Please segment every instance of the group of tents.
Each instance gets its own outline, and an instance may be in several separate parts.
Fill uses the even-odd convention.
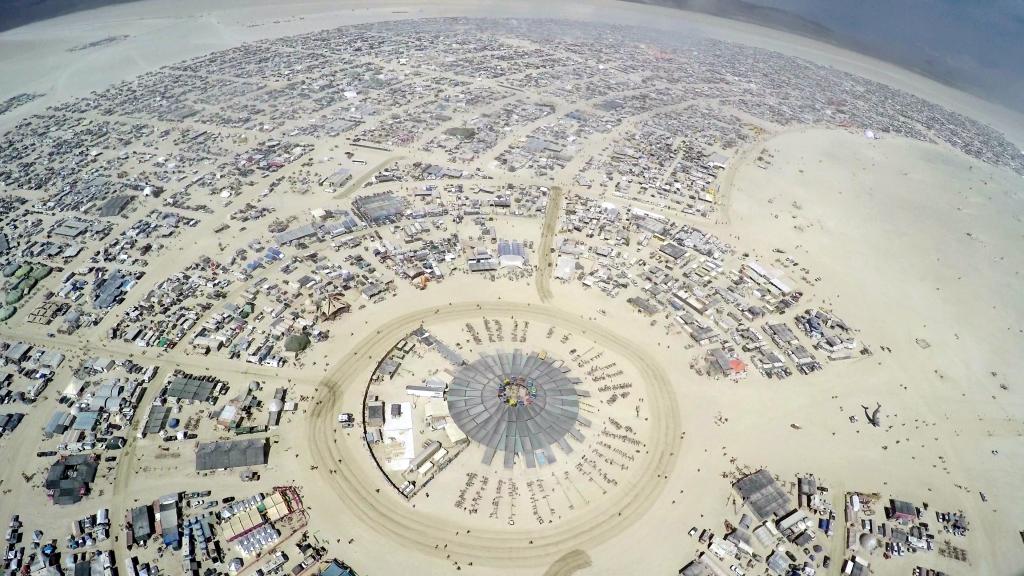
[[[8,279],[6,293],[4,297],[3,305],[0,309],[0,321],[5,321],[16,313],[18,303],[32,292],[38,283],[52,272],[52,268],[46,264],[38,263],[15,263],[7,264],[2,270],[3,277]]]

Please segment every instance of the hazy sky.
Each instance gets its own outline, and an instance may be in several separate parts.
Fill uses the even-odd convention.
[[[1020,110],[1024,110],[1024,0],[747,0],[752,2],[793,12],[824,25],[841,35],[870,45],[877,50],[874,55],[929,74]]]

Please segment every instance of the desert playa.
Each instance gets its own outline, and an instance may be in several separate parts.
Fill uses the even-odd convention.
[[[7,570],[32,574],[322,574],[790,574],[1017,574],[1023,564],[1024,401],[1015,377],[1024,367],[1024,302],[1020,295],[1024,124],[1019,115],[883,63],[785,34],[698,15],[624,3],[224,3],[152,1],[76,13],[0,34],[0,218],[3,222],[0,397],[0,516],[9,519]]]

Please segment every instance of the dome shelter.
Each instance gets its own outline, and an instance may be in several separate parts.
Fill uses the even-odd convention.
[[[284,348],[286,352],[297,353],[303,351],[310,345],[310,341],[309,337],[303,334],[295,334],[287,337],[284,343]]]
[[[878,546],[878,538],[874,534],[868,533],[862,533],[859,538],[859,543],[860,547],[866,551],[871,552],[875,550]]]

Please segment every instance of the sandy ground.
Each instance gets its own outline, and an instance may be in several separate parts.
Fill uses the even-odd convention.
[[[781,476],[810,471],[825,479],[836,496],[847,490],[879,491],[968,513],[973,529],[967,541],[973,565],[940,565],[953,574],[1019,575],[1024,555],[1017,532],[1024,506],[1016,491],[1024,468],[1023,397],[1014,378],[1022,369],[1021,230],[1021,179],[937,147],[895,139],[874,141],[840,131],[790,131],[763,144],[775,157],[766,171],[744,163],[731,174],[727,222],[704,227],[767,259],[771,248],[782,248],[823,279],[806,295],[810,304],[832,304],[878,352],[874,357],[830,365],[823,373],[776,382],[753,377],[739,383],[710,381],[686,368],[698,351],[684,349],[681,338],[636,318],[624,305],[570,283],[490,284],[459,275],[422,293],[404,285],[395,299],[350,316],[324,354],[281,372],[211,360],[208,364],[239,386],[256,376],[317,398],[279,432],[261,487],[299,483],[311,513],[311,530],[331,545],[331,552],[369,575],[402,573],[571,574],[672,573],[694,556],[696,542],[684,534],[693,525],[721,526],[731,488],[722,475],[740,465],[766,465]],[[535,318],[601,343],[643,371],[651,413],[650,452],[622,497],[537,531],[464,528],[457,515],[419,514],[385,486],[357,433],[336,429],[338,411],[359,412],[365,382],[381,353],[424,318],[458,322],[485,314]],[[0,34],[0,96],[42,90],[48,96],[0,118],[0,129],[46,106],[171,62],[256,39],[370,20],[454,14],[488,15],[531,14],[538,4],[454,2],[431,8],[395,2],[337,4],[317,1],[284,7],[275,2],[227,3],[215,10],[193,0],[178,3],[144,2],[65,17]],[[703,17],[670,20],[659,10],[601,2],[548,7],[544,15],[650,23],[681,31],[693,29],[800,54],[908,88],[954,108],[970,110],[1022,142],[1019,117],[880,63],[782,35]],[[232,472],[200,477],[192,472],[192,455],[182,446],[177,457],[156,458],[153,439],[132,444],[120,465],[116,487],[104,480],[96,488],[113,492],[112,519],[127,506],[174,490],[213,489],[215,496],[252,492]],[[31,445],[2,447],[14,464],[1,472],[0,515],[47,507],[43,493],[18,479],[15,470],[42,469]],[[849,424],[848,416],[877,401],[883,403],[883,428]],[[80,53],[65,48],[113,34],[132,34],[124,42]],[[201,369],[204,362],[177,352],[149,361]],[[911,559],[872,564],[877,574],[908,574]],[[56,536],[66,529],[66,521],[42,513],[39,522]],[[94,499],[59,513],[65,519],[96,510]],[[49,344],[74,349],[90,344],[75,338],[55,338]],[[104,342],[103,349],[126,356],[137,352],[132,346]],[[23,425],[40,428],[51,412],[40,409]],[[541,239],[543,221],[515,220]],[[195,239],[194,250],[214,249],[212,234]],[[294,207],[310,207],[320,201],[309,197]],[[597,318],[597,308],[608,308],[608,318]],[[925,563],[940,566],[935,554]]]
[[[855,314],[848,320],[863,329],[863,339],[894,350],[824,378],[829,391],[839,396],[805,404],[817,407],[809,416],[826,416],[818,425],[839,430],[833,450],[821,450],[812,463],[817,470],[831,458],[847,488],[887,480],[889,490],[926,491],[931,499],[955,502],[981,521],[977,539],[991,544],[990,564],[976,566],[977,573],[1012,574],[1022,563],[1019,536],[1020,499],[1014,496],[1014,481],[1022,472],[1022,395],[1014,383],[1021,361],[1023,303],[1015,286],[1024,264],[1020,251],[1020,178],[993,170],[933,147],[900,140],[866,141],[862,136],[835,132],[811,131],[786,135],[765,145],[777,155],[768,171],[748,167],[737,176],[732,212],[737,233],[787,249],[822,278],[815,295]],[[847,414],[875,401],[883,402],[893,430],[867,429],[855,440],[847,439],[850,426],[839,426],[838,406]],[[977,491],[989,494],[989,504],[982,504]],[[923,350],[914,340],[925,339],[931,347]]]

